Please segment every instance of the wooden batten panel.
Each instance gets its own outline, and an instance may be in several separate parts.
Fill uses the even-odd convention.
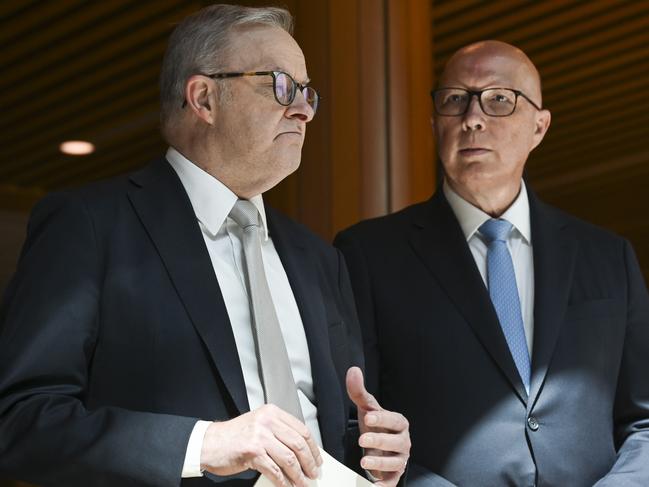
[[[388,14],[389,112],[390,200],[390,210],[394,211],[426,198],[432,193],[435,182],[433,141],[430,125],[432,110],[429,92],[433,85],[433,65],[430,2],[422,0],[410,0],[406,1],[388,0]]]
[[[362,116],[360,131],[360,145],[362,182],[360,218],[369,218],[385,214],[389,211],[388,152],[386,55],[386,24],[385,20],[386,6],[384,1],[367,0],[360,2],[360,12],[358,26],[360,51],[361,55],[359,60],[360,78],[359,103]]]
[[[303,154],[303,164],[297,177],[299,183],[295,189],[284,183],[271,194],[275,201],[287,202],[286,191],[297,190],[298,218],[327,239],[338,231],[362,219],[380,215],[429,196],[434,186],[433,147],[429,121],[431,109],[428,93],[432,85],[431,18],[429,1],[415,0],[403,3],[384,0],[330,0],[322,2],[295,5],[297,21],[296,38],[303,48],[311,76],[324,98],[316,119],[310,124]]]
[[[331,0],[329,4],[329,18],[330,22],[329,41],[330,77],[329,82],[331,99],[330,124],[331,149],[330,153],[332,193],[331,207],[332,211],[332,230],[336,231],[352,224],[360,219],[360,196],[362,192],[360,143],[359,139],[362,115],[360,109],[359,94],[362,89],[359,62],[361,54],[359,47],[359,1]]]

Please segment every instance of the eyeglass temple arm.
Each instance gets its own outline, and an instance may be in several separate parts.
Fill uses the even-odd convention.
[[[222,73],[208,74],[207,77],[213,78],[227,78],[240,77],[249,76],[270,75],[274,75],[274,71],[253,71],[249,72],[242,72]]]

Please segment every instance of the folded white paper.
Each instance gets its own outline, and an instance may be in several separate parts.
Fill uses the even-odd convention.
[[[373,485],[370,481],[360,476],[355,472],[333,458],[322,449],[319,449],[324,463],[320,467],[320,475],[318,480],[309,480],[309,487],[372,487]],[[262,474],[255,484],[255,487],[273,487],[272,482]]]

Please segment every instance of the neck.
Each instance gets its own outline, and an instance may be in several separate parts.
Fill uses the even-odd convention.
[[[193,141],[191,140],[184,143],[181,141],[176,141],[172,146],[186,158],[198,167],[222,183],[227,187],[241,199],[248,199],[262,193],[265,189],[260,182],[253,178],[248,174],[242,174],[240,168],[241,164],[237,164],[232,161],[225,162],[226,159],[219,157],[217,151],[198,140]]]
[[[500,217],[514,202],[520,193],[521,185],[520,181],[516,184],[504,187],[500,187],[489,191],[472,191],[464,187],[459,187],[453,184],[453,182],[447,179],[446,181],[455,192],[464,199],[487,214],[494,218]]]

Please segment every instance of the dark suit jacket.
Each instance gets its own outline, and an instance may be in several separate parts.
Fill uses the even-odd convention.
[[[6,294],[1,316],[0,349],[0,473],[44,485],[131,485],[178,486],[188,439],[196,419],[226,420],[249,410],[244,381],[228,316],[213,268],[189,199],[173,169],[162,160],[131,176],[68,193],[50,196],[35,207],[17,272]],[[267,212],[270,231],[296,297],[308,341],[320,426],[325,450],[343,461],[349,408],[343,377],[348,366],[362,363],[360,335],[348,277],[341,254],[301,226],[269,208]],[[187,479],[182,485],[201,485],[211,483],[208,479]]]
[[[545,205],[530,193],[535,292],[531,390],[528,398],[516,369],[487,291],[459,225],[441,190],[430,200],[385,217],[362,222],[339,234],[335,243],[345,255],[355,293],[364,342],[368,382],[384,407],[400,411],[411,421],[413,474],[419,465],[430,472],[427,485],[449,485],[444,479],[461,486],[540,486],[570,487],[591,486],[604,476],[603,486],[649,486],[649,297],[633,252],[627,241]]]

